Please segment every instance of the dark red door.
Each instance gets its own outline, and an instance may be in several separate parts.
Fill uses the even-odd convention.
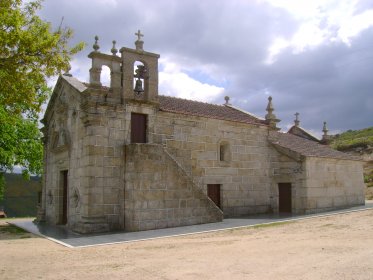
[[[279,212],[286,213],[290,213],[292,212],[292,208],[291,189],[291,183],[280,183],[278,184],[279,192]]]
[[[131,143],[146,143],[146,131],[147,115],[135,113],[131,113]]]
[[[67,217],[68,199],[68,171],[66,170],[62,171],[61,170],[62,188],[62,215],[61,224],[66,224],[67,222]]]
[[[210,199],[220,208],[221,204],[220,203],[220,185],[218,184],[208,184],[207,187],[207,194]]]

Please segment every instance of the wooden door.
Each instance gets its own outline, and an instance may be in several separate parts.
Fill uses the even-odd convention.
[[[68,171],[66,170],[62,171],[61,170],[62,189],[62,213],[61,224],[67,224],[67,219],[68,213],[67,215],[68,203]]]
[[[278,184],[279,192],[279,212],[286,213],[291,213],[292,211],[292,202],[291,187],[291,183],[280,183]]]
[[[220,200],[220,185],[218,184],[208,184],[207,187],[207,194],[210,199],[220,208],[221,205]]]
[[[131,113],[131,143],[146,143],[146,131],[147,115],[135,113]]]

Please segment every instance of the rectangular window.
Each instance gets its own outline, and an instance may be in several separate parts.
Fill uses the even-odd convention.
[[[225,155],[224,157],[225,151],[225,146],[224,145],[220,145],[220,152],[219,150],[220,154],[220,161],[224,161],[225,159]]]

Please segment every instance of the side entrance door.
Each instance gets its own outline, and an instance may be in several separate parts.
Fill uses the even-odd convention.
[[[146,131],[147,115],[143,114],[133,113],[131,113],[131,143],[146,143]]]
[[[210,199],[220,208],[221,207],[220,196],[220,184],[208,184],[207,187],[207,194]]]
[[[291,187],[291,183],[280,183],[278,184],[279,194],[279,212],[282,213],[291,213],[292,211],[292,202]]]

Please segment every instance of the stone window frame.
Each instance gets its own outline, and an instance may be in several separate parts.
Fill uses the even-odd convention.
[[[222,140],[218,142],[218,149],[217,153],[218,157],[217,159],[218,161],[220,166],[229,166],[231,162],[232,158],[232,156],[231,145],[229,141],[226,140]]]
[[[125,114],[125,118],[127,123],[126,127],[126,131],[125,144],[131,144],[131,114],[134,113],[147,115],[147,120],[146,137],[147,141],[146,144],[150,144],[153,143],[154,127],[156,116],[156,109],[150,105],[151,106],[147,106],[144,104],[135,103],[131,103],[126,105]]]

